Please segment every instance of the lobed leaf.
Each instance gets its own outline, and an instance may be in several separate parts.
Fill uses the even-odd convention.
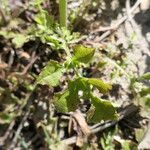
[[[62,112],[67,112],[76,110],[78,105],[80,101],[78,93],[80,92],[78,91],[83,91],[84,95],[87,95],[88,91],[88,85],[84,82],[84,78],[80,78],[80,77],[74,80],[69,82],[68,86],[68,90],[64,91],[66,92],[56,94],[54,98],[54,104],[57,110],[57,111]]]
[[[142,97],[147,95],[150,94],[150,87],[146,87],[148,88],[142,88],[140,92],[140,94]]]
[[[58,62],[54,61],[50,61],[42,71],[39,75],[36,82],[38,84],[46,85],[44,84],[51,86],[57,86],[59,83],[59,81],[62,75],[63,75],[64,69]]]
[[[27,42],[28,39],[26,38],[29,38],[22,34],[18,34],[16,35],[15,36],[12,40],[12,43],[15,44],[15,47],[18,48],[22,47],[25,42]]]
[[[139,80],[150,80],[150,72],[148,72],[144,74],[140,77],[139,76]]]
[[[56,108],[57,111],[60,112],[66,112],[75,111],[77,108],[78,103],[79,105],[79,100],[77,95],[70,95],[70,94],[69,90],[67,90],[63,93],[59,93],[54,96],[54,104]]]
[[[49,15],[47,11],[43,10],[41,10],[39,14],[36,15],[35,20],[38,24],[43,26],[46,28],[42,28],[46,30],[48,28],[52,27],[52,26],[54,22],[53,17]]]
[[[108,91],[109,90],[113,87],[109,84],[107,83],[106,83],[99,79],[93,78],[89,78],[88,81],[88,83],[96,87],[101,93],[106,94]]]
[[[91,99],[92,105],[90,109],[87,114],[88,115],[88,119],[89,121],[94,123],[99,122],[102,120],[113,120],[117,119],[117,114],[115,109],[113,105],[109,101],[97,98],[98,97],[91,96]]]
[[[78,62],[84,63],[88,63],[92,58],[95,52],[95,49],[93,48],[86,47],[82,45],[76,45],[74,48],[74,56],[73,60],[80,61]]]

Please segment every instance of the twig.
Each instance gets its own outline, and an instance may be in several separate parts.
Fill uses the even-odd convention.
[[[10,124],[3,137],[0,137],[0,145],[4,145],[5,141],[7,140],[10,135],[10,133],[13,128],[15,124],[15,120],[13,120]]]
[[[135,33],[137,33],[136,30],[136,26],[135,21],[134,21],[130,10],[131,10],[130,2],[131,4],[130,0],[126,0],[126,9],[127,17],[129,21],[131,24],[132,28]]]
[[[132,18],[133,18],[131,13],[130,10],[131,9],[130,6],[130,0],[126,0],[126,8],[128,20],[130,21],[133,29],[134,29],[134,22]]]
[[[99,42],[106,38],[108,36],[116,30],[111,30],[109,31],[108,31],[104,33],[98,38],[96,42],[99,41]],[[116,28],[117,27],[113,28],[116,29]]]
[[[20,134],[24,124],[27,119],[30,112],[30,110],[28,110],[24,115],[22,120],[18,128],[12,141],[12,143],[9,148],[11,150],[13,150],[14,149],[17,142],[17,140]]]
[[[119,28],[121,24],[125,22],[125,20],[129,17],[127,15],[123,16],[120,20],[118,20],[116,24],[110,27],[104,28],[109,30],[107,31],[101,35],[98,39],[98,41],[101,41],[111,34],[118,28]],[[138,6],[139,6],[142,1],[143,0],[137,0],[134,6],[130,9],[129,14],[133,13]],[[93,30],[92,35],[94,33],[101,32],[101,27],[100,29],[96,29],[95,32]]]
[[[132,114],[133,113],[137,112],[138,110],[138,108],[137,107],[133,105],[129,105],[120,112],[120,116],[118,120],[116,121],[108,121],[104,123],[99,123],[95,125],[90,127],[90,128],[92,131],[92,133],[96,133],[100,131],[103,131],[105,129],[115,125],[116,124],[124,118]],[[76,143],[76,141],[77,137],[75,136],[72,137],[61,141],[67,145],[70,145]]]
[[[31,58],[31,61],[29,63],[20,74],[20,72],[14,72],[10,75],[13,76],[14,75],[21,76],[25,75],[32,66],[36,60],[37,60],[38,56],[33,57],[35,58]]]
[[[21,74],[21,75],[25,75],[34,63],[37,59],[38,57],[37,56],[33,58],[32,59],[30,62],[25,68]]]
[[[130,9],[130,0],[126,0],[126,10],[127,16],[129,20],[130,22],[132,18],[130,11],[131,7]]]
[[[17,142],[18,138],[20,134],[24,124],[28,117],[30,113],[30,107],[34,98],[34,93],[35,95],[34,91],[30,94],[29,94],[26,100],[27,102],[25,106],[26,109],[24,114],[22,114],[23,117],[20,124],[19,125],[15,133],[15,135],[13,139],[12,138],[12,142],[8,148],[9,150],[13,150]],[[34,88],[35,90],[35,85]]]

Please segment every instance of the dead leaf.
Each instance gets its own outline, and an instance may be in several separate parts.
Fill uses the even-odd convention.
[[[1,63],[0,64],[0,70],[4,69],[8,67],[8,64],[7,64],[3,62]]]
[[[73,114],[73,118],[76,120],[82,131],[85,136],[89,136],[91,134],[91,130],[88,126],[85,120],[85,119],[82,114],[79,110],[76,110]]]
[[[80,147],[82,147],[84,143],[89,143],[89,141],[92,146],[94,150],[95,148],[96,150],[97,145],[95,144],[96,138],[96,137],[92,132],[87,123],[82,113],[80,112],[82,111],[76,110],[72,115],[70,120],[68,130],[69,134],[73,133],[72,132],[72,130],[76,132],[77,134],[76,145]]]

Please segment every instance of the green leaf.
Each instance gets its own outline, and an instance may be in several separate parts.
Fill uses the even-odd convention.
[[[84,95],[87,99],[88,96],[89,98],[90,88],[85,81],[84,78],[79,77],[79,78],[74,79],[74,80],[69,82],[68,86],[68,90],[64,91],[66,92],[56,94],[54,98],[54,104],[57,110],[57,111],[62,112],[67,112],[76,110],[78,105],[80,101],[79,94],[78,96],[79,91],[83,91]]]
[[[42,13],[36,15],[35,20],[38,24],[43,25],[45,25],[45,15]]]
[[[54,22],[53,17],[49,15],[47,11],[43,10],[41,10],[41,11],[37,16],[36,14],[35,20],[38,24],[44,26],[46,31],[47,28],[53,27],[52,26]]]
[[[44,84],[51,86],[57,86],[59,83],[59,81],[64,71],[64,67],[63,69],[61,65],[60,66],[58,62],[54,61],[50,61],[46,66],[47,67],[44,67],[42,71],[39,75],[36,82],[38,84],[46,85]]]
[[[150,72],[144,74],[138,79],[141,80],[150,80]]]
[[[90,94],[89,96],[91,90],[90,87],[90,86],[87,82],[86,78],[80,77],[77,78],[69,83],[68,87],[70,92],[70,97],[72,94],[73,97],[81,91],[83,92],[83,95],[79,95],[81,96],[81,98],[85,99],[89,99]]]
[[[88,112],[87,115],[88,115],[88,119],[89,121],[94,123],[99,122],[102,120],[113,120],[117,119],[117,115],[116,111],[114,107],[111,103],[112,102],[110,102],[106,100],[100,99],[96,97],[95,98],[92,94],[91,98],[92,106]]]
[[[72,91],[76,90],[79,91],[80,90],[85,91],[87,88],[87,84],[85,78],[81,77],[79,77],[77,78],[72,81],[70,81],[68,86],[70,91],[74,90]]]
[[[14,32],[10,31],[1,30],[0,32],[0,36],[2,36],[6,38],[7,39],[9,39],[15,37],[16,35]]]
[[[55,49],[61,49],[63,44],[62,42],[63,40],[55,34],[51,35],[45,35],[44,38],[45,38],[48,45],[49,45]]]
[[[74,94],[76,95],[70,95],[70,94],[69,90],[67,90],[63,93],[59,93],[54,96],[54,104],[56,108],[57,111],[60,112],[66,112],[75,111],[77,108],[77,106],[79,103],[78,95]]]
[[[141,89],[140,94],[142,97],[147,95],[150,94],[150,87],[145,88]]]
[[[14,113],[4,112],[0,112],[0,124],[8,124],[9,123],[14,119],[15,115]]]
[[[18,48],[22,47],[25,42],[27,42],[27,37],[25,35],[21,34],[17,34],[17,36],[16,34],[12,41],[13,45],[14,44],[16,48]]]
[[[92,58],[95,52],[95,49],[93,48],[86,47],[82,45],[76,45],[74,48],[74,55],[73,60],[78,61],[82,63],[88,63]]]
[[[145,106],[150,109],[150,97],[146,97],[144,98],[145,104]]]
[[[99,68],[102,69],[106,66],[107,62],[105,61],[99,61],[97,65],[98,70]]]
[[[108,91],[109,90],[113,87],[111,85],[106,83],[99,79],[93,78],[88,78],[90,79],[87,78],[89,84],[90,84],[96,87],[101,93],[106,94]]]

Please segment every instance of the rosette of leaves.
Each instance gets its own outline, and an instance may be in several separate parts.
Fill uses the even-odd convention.
[[[90,100],[91,104],[91,107],[87,113],[87,117],[90,122],[98,122],[102,120],[116,119],[117,117],[116,111],[114,107],[110,101],[101,99],[93,95],[93,88],[94,88],[98,89],[100,93],[105,94],[111,89],[111,85],[107,83],[106,83],[100,79],[94,78],[87,78],[83,77],[77,73],[77,74],[74,75],[73,80],[68,81],[68,88],[63,91],[54,94],[54,96],[53,101],[57,111],[60,112],[69,112],[74,111],[77,109],[81,99],[86,99]],[[62,65],[58,62],[54,61],[50,61],[47,65],[42,71],[37,79],[37,84],[46,84],[52,87],[58,86],[60,80],[63,75],[63,73],[69,70],[71,65],[71,69],[77,70],[75,71],[76,73],[78,68],[76,64],[85,63],[89,63],[92,58],[93,58],[95,51],[95,49],[81,45],[76,45],[73,50],[73,54],[72,58],[69,58],[69,62],[67,59]],[[83,95],[79,95],[80,91],[82,91]]]

